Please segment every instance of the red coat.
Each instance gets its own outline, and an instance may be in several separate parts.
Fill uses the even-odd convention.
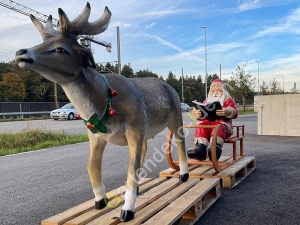
[[[231,98],[228,99],[224,102],[222,107],[224,108],[231,107],[235,112],[235,114],[233,118],[229,118],[223,117],[219,120],[215,121],[225,122],[231,125],[229,126],[232,126],[232,119],[234,119],[238,117],[238,112],[237,107],[235,101]],[[206,104],[207,102],[207,100],[205,100],[204,99],[203,104]],[[206,119],[202,120],[205,121],[205,120]]]
[[[229,137],[233,134],[232,125],[232,119],[234,119],[238,117],[238,112],[237,107],[233,99],[231,98],[230,98],[224,102],[222,107],[224,108],[231,107],[231,108],[233,111],[233,117],[231,118],[222,117],[221,119],[216,121],[212,122],[206,119],[205,119],[200,122],[199,121],[199,125],[208,125],[223,124],[218,134],[218,137],[225,139]],[[195,137],[202,137],[206,139],[210,139],[208,138],[213,134],[213,130],[209,129],[201,128],[196,128],[195,131]],[[205,104],[207,102],[206,99],[203,103]]]

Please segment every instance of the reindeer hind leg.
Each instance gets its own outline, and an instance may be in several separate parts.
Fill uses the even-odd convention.
[[[132,129],[129,133],[131,134],[127,136],[128,145],[129,149],[129,161],[127,175],[126,189],[125,194],[125,198],[124,196],[125,201],[121,211],[120,217],[120,221],[124,221],[125,222],[133,219],[134,217],[134,206],[136,199],[137,195],[138,179],[139,169],[141,168],[141,164],[143,152],[142,148],[148,146],[143,143],[143,134],[141,133],[139,128],[135,128],[137,129]]]

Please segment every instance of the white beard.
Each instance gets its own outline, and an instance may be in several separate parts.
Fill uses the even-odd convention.
[[[222,96],[218,97],[214,97],[209,94],[208,93],[207,102],[207,103],[216,102],[214,101],[219,101],[221,103],[222,107],[224,103],[226,98],[226,96],[224,93]]]

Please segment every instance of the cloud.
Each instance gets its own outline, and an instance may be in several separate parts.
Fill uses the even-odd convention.
[[[149,28],[150,27],[154,27],[155,23],[152,23],[147,26],[145,26]]]
[[[262,1],[260,0],[244,0],[242,4],[238,6],[239,10],[242,11],[246,11],[258,8],[262,5],[258,4]]]
[[[184,55],[191,59],[194,59],[198,61],[203,61],[203,59],[188,51],[184,50],[184,49],[169,42],[157,36],[141,31],[142,32],[144,33],[149,37],[154,39],[160,43],[168,47],[169,48],[173,49],[181,53],[184,53]]]
[[[252,38],[256,38],[269,35],[277,35],[285,33],[298,34],[300,33],[300,7],[291,12],[291,14],[285,17],[278,22],[277,23],[277,24],[273,26],[269,26],[262,30],[256,33]]]

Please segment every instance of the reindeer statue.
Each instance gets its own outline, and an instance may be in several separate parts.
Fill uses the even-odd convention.
[[[112,73],[103,75],[94,70],[96,66],[92,53],[77,42],[77,35],[96,35],[105,31],[108,25],[112,14],[106,6],[102,16],[94,22],[88,22],[91,9],[88,2],[81,14],[71,22],[62,9],[58,8],[59,22],[56,31],[53,27],[51,14],[47,21],[45,27],[31,14],[31,19],[43,38],[43,43],[31,48],[17,50],[15,60],[21,68],[33,70],[37,72],[47,79],[61,85],[69,99],[74,105],[84,120],[87,127],[90,147],[90,153],[87,168],[95,197],[95,209],[101,209],[107,206],[107,198],[105,194],[105,187],[102,181],[102,160],[103,152],[107,142],[122,146],[128,145],[129,151],[129,161],[126,186],[125,201],[120,217],[120,221],[128,221],[134,218],[134,206],[138,190],[138,184],[139,172],[142,167],[147,148],[147,140],[153,137],[167,127],[175,135],[180,164],[180,182],[185,182],[189,177],[184,135],[182,125],[182,116],[179,97],[175,90],[165,82],[156,78],[127,78],[121,75]]]

